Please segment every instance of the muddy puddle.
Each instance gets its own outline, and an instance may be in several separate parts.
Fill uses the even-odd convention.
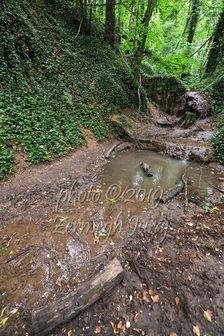
[[[81,269],[88,270],[90,258],[95,258],[106,250],[111,249],[135,231],[140,217],[148,213],[153,213],[155,218],[161,211],[156,200],[161,193],[173,187],[185,172],[189,186],[188,192],[205,198],[213,193],[213,187],[219,183],[214,172],[207,168],[198,164],[185,161],[172,159],[150,151],[136,151],[121,153],[103,167],[99,173],[98,179],[94,185],[85,188],[77,187],[76,181],[67,189],[61,190],[55,199],[55,208],[50,218],[43,221],[31,218],[18,222],[10,223],[0,228],[1,249],[0,258],[0,274],[1,278],[0,287],[0,294],[2,307],[17,308],[21,306],[31,309],[35,306],[43,304],[56,296],[58,292],[74,288],[83,280]],[[146,177],[140,166],[141,161],[150,164],[152,168],[153,177]],[[62,210],[66,204],[66,211]]]
[[[105,189],[114,184],[122,186],[123,191],[126,187],[133,188],[136,190],[141,189],[148,191],[152,189],[160,188],[164,191],[166,191],[174,186],[184,173],[188,182],[191,193],[198,194],[205,197],[213,192],[218,183],[217,177],[213,171],[205,166],[197,163],[174,159],[151,151],[130,151],[128,152],[118,154],[112,161],[105,165],[101,174],[100,178]],[[144,162],[148,164],[152,167],[153,177],[146,177],[141,167],[141,162]]]

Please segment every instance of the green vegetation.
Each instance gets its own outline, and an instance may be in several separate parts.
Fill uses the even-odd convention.
[[[213,82],[209,85],[208,90],[213,101],[213,112],[219,116],[219,121],[218,128],[214,133],[212,140],[212,142],[214,149],[216,160],[220,162],[220,163],[224,163],[224,98],[223,100],[224,94],[224,74],[223,76],[219,77]]]
[[[3,61],[0,71],[1,94],[0,99],[0,177],[12,170],[13,164],[12,154],[16,150],[21,150],[27,152],[27,161],[33,163],[47,161],[81,144],[84,140],[81,127],[90,128],[94,133],[97,140],[101,140],[108,135],[110,125],[108,121],[111,115],[120,111],[124,108],[135,106],[138,102],[137,89],[134,85],[129,68],[111,49],[99,36],[76,36],[76,31],[72,22],[74,13],[67,7],[51,4],[45,5],[43,1],[22,1],[17,4],[13,1],[8,1],[6,13],[1,13],[1,39],[0,56]]]
[[[85,141],[82,129],[87,127],[93,131],[98,141],[104,139],[112,129],[110,122],[111,115],[121,113],[124,108],[139,108],[139,91],[141,95],[141,111],[146,109],[144,90],[141,86],[141,75],[147,74],[151,79],[149,97],[153,89],[153,79],[158,78],[162,94],[167,87],[167,98],[170,92],[176,94],[175,101],[179,99],[179,94],[186,87],[207,89],[214,103],[214,113],[223,113],[223,90],[224,12],[222,0],[217,0],[215,5],[209,0],[149,0],[145,2],[134,0],[116,2],[112,0],[79,1],[71,0],[22,0],[16,2],[12,0],[0,0],[0,55],[1,59],[0,76],[0,178],[13,169],[13,157],[16,150],[25,152],[29,163],[48,161],[69,151]],[[221,125],[215,134],[212,142],[214,146],[217,159],[222,162],[224,157],[223,142],[223,125],[221,120]],[[168,105],[172,108],[173,100]]]
[[[222,116],[222,125],[214,134],[212,139],[212,143],[214,148],[215,154],[216,159],[221,163],[224,163],[224,122],[223,124],[224,119]]]

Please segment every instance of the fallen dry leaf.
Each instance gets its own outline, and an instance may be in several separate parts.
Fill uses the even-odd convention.
[[[176,336],[178,335],[174,332],[171,332],[170,336]]]
[[[18,310],[19,309],[15,308],[11,311],[10,310],[10,314],[14,314],[18,312]]]
[[[67,336],[73,336],[73,334],[72,330],[69,330],[67,334]]]
[[[180,299],[177,295],[177,297],[175,297],[175,302],[177,306],[180,302]]]
[[[7,317],[0,319],[0,326],[5,326],[5,325],[9,318]]]
[[[120,320],[117,325],[117,329],[123,330],[124,328],[123,322]]]
[[[121,320],[120,320],[117,325],[117,328],[120,329],[122,328],[123,324]]]
[[[162,256],[158,258],[158,261],[162,262],[166,262],[166,258]]]
[[[96,326],[95,333],[98,334],[101,332],[101,325],[97,324]]]
[[[197,252],[195,254],[195,258],[197,258],[201,260],[204,258],[199,254],[201,253]]]
[[[200,336],[200,330],[198,325],[194,326],[193,327],[193,334],[196,336]]]
[[[209,321],[210,322],[212,322],[212,311],[208,310],[207,310],[205,311],[204,311],[203,315],[205,319]]]
[[[111,320],[110,323],[112,327],[113,331],[116,336],[117,333],[117,329],[115,325]]]
[[[153,301],[153,303],[158,303],[159,301],[159,295],[156,295],[151,297]]]
[[[7,306],[2,309],[0,317],[2,317],[7,308]]]
[[[150,301],[150,299],[147,291],[145,289],[143,292],[143,300],[149,303]]]

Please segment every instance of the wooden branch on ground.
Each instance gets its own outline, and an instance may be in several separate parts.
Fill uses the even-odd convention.
[[[129,142],[122,142],[124,143],[119,143],[113,146],[112,147],[108,152],[105,157],[106,159],[110,159],[114,156],[112,155],[123,151],[126,150],[130,149],[134,147],[134,144]]]
[[[36,336],[44,336],[60,325],[69,321],[86,309],[112,290],[123,278],[123,269],[119,261],[115,258],[105,267],[103,271],[99,273],[94,277],[81,285],[75,292],[70,293],[64,297],[41,308],[37,309],[32,312],[32,334]]]
[[[105,156],[106,159],[110,159],[112,156],[112,154],[116,148],[117,147],[122,143],[120,142],[116,144],[111,147]]]
[[[172,188],[165,192],[159,200],[162,203],[166,203],[173,198],[183,191],[184,187],[184,185],[183,178],[181,178],[179,182]]]

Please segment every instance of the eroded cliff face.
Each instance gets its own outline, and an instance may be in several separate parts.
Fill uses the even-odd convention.
[[[164,77],[160,76],[146,77],[146,76],[142,78],[142,84],[146,91],[149,100],[153,102],[158,105],[161,111],[168,114],[175,115],[179,108],[181,102],[181,98],[184,93],[188,90],[187,86],[182,83],[181,81],[174,77]]]

